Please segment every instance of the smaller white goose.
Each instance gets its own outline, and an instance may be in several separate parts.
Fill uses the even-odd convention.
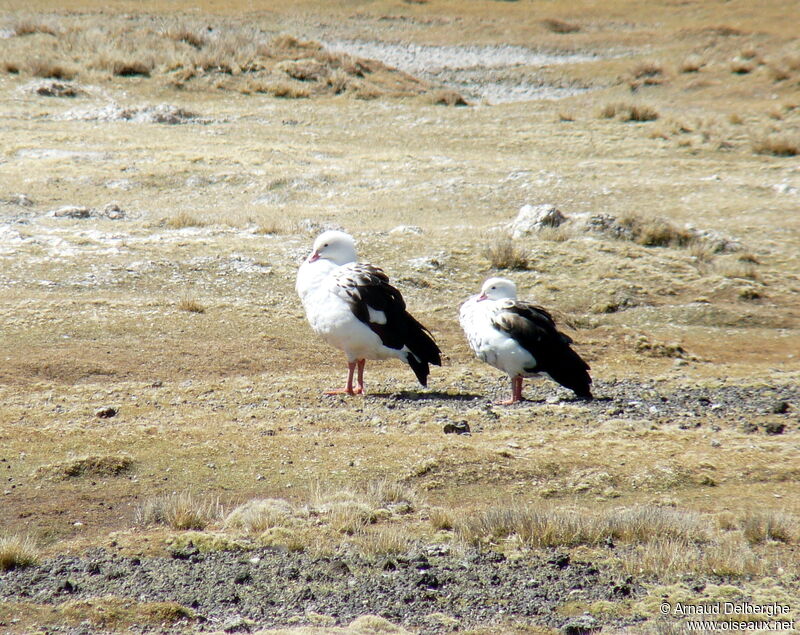
[[[589,367],[581,357],[569,347],[572,341],[568,336],[558,331],[551,315],[543,308],[517,299],[516,284],[511,280],[493,277],[485,281],[480,294],[470,297],[460,308],[460,323],[472,349],[479,359],[508,374],[511,380],[511,399],[499,403],[506,405],[522,401],[522,378],[545,374],[561,385],[572,390],[581,399],[591,400]]]

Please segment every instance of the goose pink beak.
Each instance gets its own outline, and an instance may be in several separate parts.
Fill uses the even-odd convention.
[[[315,251],[309,256],[308,261],[309,263],[314,262],[320,259],[320,255],[318,251]]]
[[[478,302],[489,299],[485,293],[482,293],[477,299]]]

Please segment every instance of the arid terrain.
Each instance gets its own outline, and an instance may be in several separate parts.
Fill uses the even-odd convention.
[[[12,0],[0,12],[0,632],[186,632],[401,633],[685,632],[679,604],[788,605],[782,619],[800,621],[800,47],[793,1],[402,0],[121,2]],[[367,362],[365,396],[325,396],[347,376],[344,356],[312,335],[294,289],[295,274],[318,232],[339,227],[356,236],[361,259],[381,266],[402,292],[411,312],[432,331],[445,356],[423,389],[400,362]],[[548,379],[526,380],[523,404],[499,406],[510,390],[508,378],[473,357],[458,323],[458,306],[495,274],[515,279],[522,297],[548,307],[592,368],[594,402],[582,402]],[[550,225],[514,223],[523,207],[554,206]]]

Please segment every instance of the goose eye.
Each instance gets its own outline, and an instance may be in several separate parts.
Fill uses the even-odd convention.
[[[327,243],[326,242],[323,246],[323,248],[326,248],[330,245]]]

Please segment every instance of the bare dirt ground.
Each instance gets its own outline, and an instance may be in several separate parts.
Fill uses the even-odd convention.
[[[73,0],[54,13],[45,2],[4,5],[0,25],[0,632],[301,628],[355,632],[545,632],[585,628],[677,632],[680,615],[659,616],[660,601],[782,603],[800,620],[800,394],[800,275],[800,50],[790,2],[675,2],[418,1],[251,3],[97,3]],[[366,397],[328,397],[321,392],[344,382],[344,359],[312,336],[294,291],[294,274],[318,231],[340,226],[357,237],[361,258],[383,266],[446,355],[424,390],[399,363],[368,363]],[[490,274],[513,277],[524,296],[551,309],[592,367],[597,400],[582,404],[551,382],[526,382],[527,402],[510,408],[492,405],[509,391],[507,378],[473,359],[457,323],[458,307]],[[554,204],[569,221],[504,242],[521,205]],[[246,523],[230,512],[259,498],[272,501]],[[36,564],[25,567],[13,556],[17,539],[29,539]],[[182,523],[164,511],[179,501],[199,520]],[[503,246],[518,256],[517,269],[504,269]],[[445,425],[464,423],[472,434],[444,434]]]

